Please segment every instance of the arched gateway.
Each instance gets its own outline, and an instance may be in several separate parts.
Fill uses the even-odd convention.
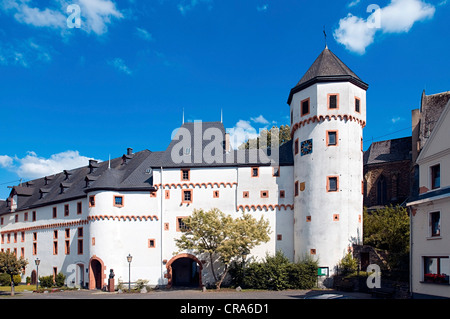
[[[192,287],[202,287],[202,271],[203,267],[201,261],[197,258],[190,254],[184,253],[173,257],[166,265],[167,271],[167,276],[168,280],[167,289],[175,286]]]
[[[95,256],[94,256],[90,259],[89,264],[89,288],[90,290],[97,289],[102,289],[102,288],[105,283],[105,271],[106,267],[104,265],[103,261],[99,258]]]

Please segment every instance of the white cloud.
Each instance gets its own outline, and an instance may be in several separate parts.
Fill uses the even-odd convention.
[[[108,64],[111,65],[119,71],[131,76],[132,72],[130,69],[121,58],[116,58],[108,62]]]
[[[269,121],[262,116],[264,115],[259,115],[259,116],[255,118],[251,117],[250,119],[252,119],[250,120],[256,123],[265,124],[269,124]]]
[[[260,6],[257,6],[256,8],[258,12],[266,12],[268,9],[269,4],[268,6],[268,4],[264,4]]]
[[[394,125],[395,124],[400,121],[401,121],[405,120],[401,117],[393,117],[392,119],[391,117],[391,121]]]
[[[420,0],[392,0],[391,4],[381,9],[381,27],[384,33],[394,33],[409,32],[409,31],[415,22],[421,21],[432,18],[435,12],[435,8],[433,5],[425,3]]]
[[[230,143],[233,149],[237,149],[241,144],[245,143],[248,139],[252,139],[257,138],[259,134],[255,128],[251,126],[250,122],[248,121],[243,120],[239,120],[235,125],[233,128],[227,130],[227,131],[230,135]]]
[[[89,33],[93,32],[99,36],[107,32],[108,25],[112,23],[112,18],[119,19],[123,18],[122,13],[117,9],[114,1],[110,0],[52,0],[57,8],[51,9],[49,8],[41,9],[35,6],[32,0],[3,0],[0,4],[0,9],[6,12],[13,12],[16,20],[21,23],[38,27],[45,27],[64,30],[68,29],[67,24],[67,19],[69,16],[66,11],[68,4],[78,4],[81,10],[80,14],[83,21],[81,25],[82,29]]]
[[[28,152],[26,156],[22,158],[14,157],[15,158],[5,155],[0,157],[0,166],[15,172],[19,177],[27,179],[32,179],[54,174],[61,172],[64,170],[68,170],[88,165],[88,161],[93,158],[81,156],[78,151],[72,151],[71,150],[51,155],[49,158],[40,157],[33,151]]]
[[[88,32],[92,31],[99,35],[103,34],[107,32],[107,25],[111,23],[112,18],[120,19],[123,18],[122,13],[118,11],[114,2],[110,0],[78,0],[81,10],[81,17],[86,19],[87,28],[83,28]]]
[[[347,16],[339,21],[339,28],[334,31],[334,37],[336,41],[342,44],[349,50],[360,54],[364,54],[367,47],[374,41],[374,36],[377,29],[368,27],[367,21],[361,18],[354,16],[350,12]]]
[[[38,8],[34,8],[30,7],[25,4],[21,4],[17,12],[14,16],[16,20],[20,22],[38,27],[63,28],[66,24],[66,20],[68,18],[58,11],[49,9],[41,10]]]
[[[136,30],[137,35],[141,38],[148,41],[153,41],[154,39],[151,33],[146,30],[142,28],[137,27]]]
[[[13,158],[10,157],[6,155],[0,155],[0,167],[7,168],[12,166],[13,162]]]
[[[210,3],[209,8],[211,8],[211,6],[212,0],[185,0],[181,2],[180,2],[177,7],[181,14],[184,15],[189,11],[190,11],[194,8],[201,3]]]
[[[36,63],[46,63],[51,61],[52,59],[49,49],[37,43],[34,39],[31,38],[20,41],[15,40],[9,44],[8,42],[0,43],[0,64],[5,65],[12,65],[25,67],[29,67]]]
[[[373,13],[366,19],[355,16],[350,13],[339,21],[339,26],[334,32],[334,37],[336,41],[342,44],[349,50],[360,54],[364,54],[367,47],[374,42],[377,31],[385,34],[394,33],[405,33],[410,31],[414,23],[433,18],[435,11],[435,7],[431,4],[426,3],[421,0],[393,0],[386,6],[381,8],[376,5],[370,5],[367,11]]]
[[[362,0],[354,0],[352,1],[346,6],[351,7],[357,6],[360,2]]]

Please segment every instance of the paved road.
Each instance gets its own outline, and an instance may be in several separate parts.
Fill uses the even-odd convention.
[[[203,292],[199,290],[180,289],[182,290],[157,290],[144,293],[111,293],[99,291],[85,290],[81,290],[46,293],[34,293],[30,292],[16,293],[16,296],[12,297],[5,293],[0,294],[0,300],[5,298],[24,299],[171,299],[169,300],[178,299],[240,299],[244,300],[255,299],[302,299],[314,295],[328,293],[343,294],[353,299],[369,299],[372,297],[368,294],[358,293],[345,293],[333,291],[309,290],[295,290],[273,291],[237,291],[229,289],[224,289],[220,291],[210,290]]]

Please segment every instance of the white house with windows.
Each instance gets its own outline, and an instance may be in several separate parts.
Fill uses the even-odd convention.
[[[101,163],[91,160],[86,166],[33,180],[13,187],[7,201],[0,201],[0,250],[14,252],[30,261],[22,276],[36,280],[35,260],[40,259],[39,275],[66,274],[68,286],[83,286],[93,289],[103,288],[112,269],[117,281],[127,282],[130,268],[132,283],[139,279],[149,280],[150,285],[169,286],[181,285],[200,286],[213,283],[207,259],[190,251],[179,252],[173,240],[180,236],[184,225],[182,220],[196,209],[218,208],[225,213],[237,217],[246,211],[258,218],[262,216],[270,221],[270,241],[257,247],[250,252],[251,258],[261,258],[280,250],[291,260],[295,261],[308,254],[318,258],[321,267],[328,267],[331,276],[338,262],[353,246],[362,242],[363,170],[362,131],[366,122],[366,91],[368,86],[326,47],[291,92],[288,99],[291,118],[291,140],[277,148],[274,139],[270,150],[230,150],[229,137],[221,122],[205,122],[183,123],[165,151],[153,152],[146,150],[134,153],[132,149],[127,149],[123,156]],[[131,264],[127,260],[128,255],[132,256]]]
[[[450,298],[450,287],[449,283],[450,269],[450,138],[450,102],[448,102],[416,161],[419,166],[420,195],[407,204],[410,208],[411,216],[411,273],[410,288],[413,296],[422,297],[432,296]]]

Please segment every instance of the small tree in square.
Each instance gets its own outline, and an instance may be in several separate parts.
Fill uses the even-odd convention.
[[[208,211],[201,210],[194,210],[192,215],[182,220],[186,226],[180,239],[176,239],[176,245],[181,250],[191,250],[198,254],[205,254],[209,255],[211,271],[215,281],[216,288],[219,289],[228,272],[232,262],[245,255],[253,248],[264,242],[268,242],[270,231],[269,222],[261,217],[258,221],[249,214],[243,214],[238,218],[234,218],[214,208]],[[223,271],[217,275],[214,269],[214,260],[217,259],[223,264]]]
[[[19,275],[24,267],[26,267],[27,263],[29,262],[22,258],[22,257],[18,259],[15,254],[7,251],[8,252],[0,252],[0,272],[3,273],[10,275],[11,279],[11,296],[14,296],[14,281],[13,279],[14,275]]]

